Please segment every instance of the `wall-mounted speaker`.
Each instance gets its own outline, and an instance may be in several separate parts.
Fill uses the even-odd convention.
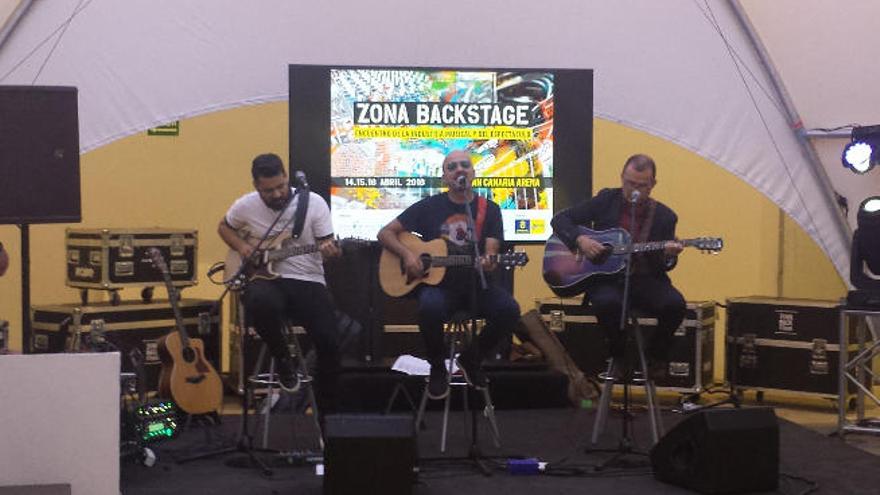
[[[72,87],[0,86],[0,188],[0,224],[65,223],[81,222],[80,174],[79,159],[80,155],[77,104],[77,89]]]
[[[772,491],[778,487],[779,465],[779,431],[777,419],[771,407],[734,409],[707,409],[693,414],[679,423],[656,444],[650,453],[654,474],[658,480],[707,494],[728,494],[750,492]]]

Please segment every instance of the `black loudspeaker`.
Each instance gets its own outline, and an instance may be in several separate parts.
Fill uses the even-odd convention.
[[[368,415],[339,414],[326,416],[325,435],[323,495],[364,494],[402,495],[411,494],[415,478],[414,468],[417,454],[413,419],[411,415]]]
[[[77,89],[72,87],[6,86],[0,86],[0,197],[0,224],[63,223],[80,222],[81,214]]]
[[[706,494],[725,494],[776,490],[778,485],[779,463],[779,429],[774,410],[768,407],[735,409],[711,409],[700,411],[688,417],[678,424],[659,441],[649,453],[655,477],[661,481],[691,489]]]

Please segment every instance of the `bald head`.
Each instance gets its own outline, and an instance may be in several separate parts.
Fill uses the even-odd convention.
[[[444,170],[448,163],[464,161],[471,162],[470,155],[467,151],[463,150],[455,150],[447,154],[443,162]]]
[[[456,150],[451,152],[445,157],[442,167],[442,181],[452,192],[459,191],[465,191],[469,189],[475,173],[469,152],[465,150]]]

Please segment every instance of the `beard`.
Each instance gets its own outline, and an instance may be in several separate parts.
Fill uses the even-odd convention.
[[[289,194],[288,196],[271,200],[264,200],[264,204],[271,209],[275,211],[279,211],[285,208],[287,204],[289,199]]]

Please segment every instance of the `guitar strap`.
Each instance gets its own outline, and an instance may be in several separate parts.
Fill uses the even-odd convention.
[[[297,240],[300,236],[304,227],[305,218],[308,207],[310,194],[308,189],[304,188],[296,188],[296,196],[298,197],[297,208],[295,213],[294,224],[292,230],[292,238]]]
[[[486,213],[487,207],[487,201],[485,197],[481,196],[477,196],[477,211],[475,223],[475,241],[478,242],[481,238],[483,225],[485,220]]]
[[[654,216],[656,209],[656,201],[649,199],[646,215],[640,227],[637,238],[634,242],[643,243],[647,241],[653,224]],[[650,271],[647,261],[644,256],[634,256],[632,268],[635,273],[646,273]]]

